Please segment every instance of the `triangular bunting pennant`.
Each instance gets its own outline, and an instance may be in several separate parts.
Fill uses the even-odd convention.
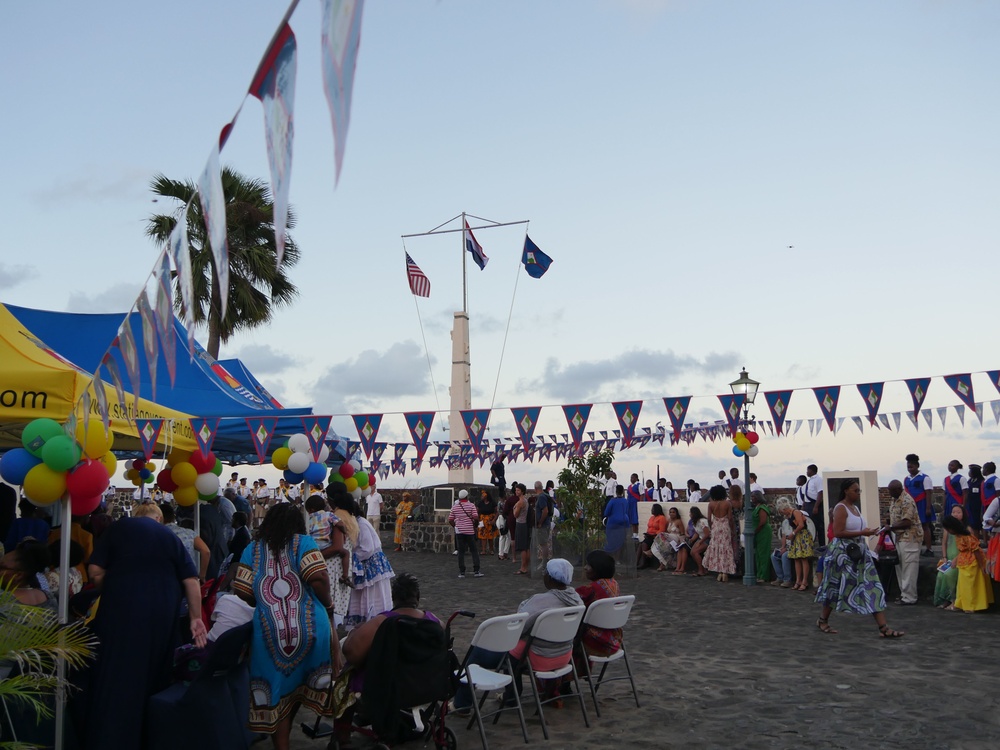
[[[997,425],[1000,425],[1000,400],[995,400],[990,402],[990,405]]]
[[[190,356],[194,357],[194,316],[197,303],[194,292],[192,260],[188,240],[187,221],[177,221],[168,240],[168,247],[170,256],[173,260],[177,273],[177,282],[182,302],[181,309],[187,336],[187,348]]]
[[[174,324],[171,269],[168,254],[166,250],[161,254],[159,265],[156,271],[156,285],[155,300],[153,304],[157,329],[162,347],[171,385],[175,385],[176,375],[176,332]]]
[[[740,419],[740,414],[744,404],[746,396],[742,394],[725,394],[717,396],[721,403],[731,435],[735,436],[738,430]]]
[[[912,399],[914,416],[921,410],[922,405],[926,397],[930,382],[930,378],[915,378],[913,379],[908,379],[904,381],[910,393]]]
[[[1000,392],[1000,370],[991,370],[986,372],[986,374],[996,389]]]
[[[473,409],[469,410],[460,410],[462,420],[470,439],[472,450],[477,457],[483,447],[483,436],[487,428],[488,422],[490,415],[490,409]]]
[[[427,448],[434,417],[434,412],[412,412],[403,414],[411,435],[418,457],[422,459]]]
[[[870,425],[874,426],[882,398],[884,386],[883,382],[858,384],[857,387],[862,398],[865,402],[868,413],[868,417]]]
[[[840,393],[840,386],[829,386],[825,387],[813,388],[816,397],[827,424],[830,430],[834,431],[836,416]]]
[[[844,423],[846,419],[845,417],[842,417],[837,420],[835,434],[839,434]]]
[[[852,420],[856,426],[862,434],[864,433],[863,422],[862,418],[858,416],[853,416]],[[875,423],[874,418],[871,423],[873,426]]]
[[[895,426],[896,432],[899,432],[901,423],[901,416],[899,412],[894,412],[892,415]]]
[[[339,181],[345,150],[349,123],[354,79],[360,40],[364,0],[322,0],[323,14],[321,45],[324,88],[330,112],[334,137],[335,169],[335,180]]]
[[[675,438],[679,440],[691,400],[691,396],[684,396],[682,397],[665,397],[663,400],[665,406],[672,426]],[[601,435],[606,438],[606,432]]]
[[[163,424],[164,420],[159,418],[155,419],[144,418],[137,419],[135,423],[140,440],[145,461],[149,462],[154,454],[156,443],[159,437]]]
[[[104,426],[105,434],[107,434],[110,428],[110,414],[106,391],[103,383],[98,372],[94,377],[90,386],[93,390],[102,422]]]
[[[159,354],[159,348],[155,316],[147,295],[147,291],[145,289],[139,296],[137,302],[140,316],[143,339],[143,349],[145,354],[150,380],[152,399],[156,399],[156,391],[157,369]]]
[[[955,405],[956,413],[961,424],[964,428],[965,406],[961,405]]]
[[[574,447],[578,449],[582,440],[583,433],[590,415],[592,404],[574,404],[562,406],[571,435]]]
[[[308,439],[314,463],[318,462],[320,454],[332,420],[332,416],[317,416],[313,415],[301,417],[301,422]],[[351,451],[352,456],[355,451]]]
[[[352,416],[363,449],[367,458],[371,460],[373,448],[378,433],[383,416],[383,414],[359,414]]]
[[[514,407],[510,409],[524,450],[528,451],[531,445],[534,431],[537,425],[541,407]]]
[[[267,456],[270,442],[274,434],[278,419],[276,418],[246,418],[245,420],[260,464],[264,464]]]
[[[962,401],[967,406],[971,409],[975,409],[974,395],[971,374],[966,373],[944,376],[944,380]]]
[[[229,271],[230,267],[227,240],[226,205],[219,160],[220,145],[215,143],[198,183],[198,191],[205,227],[211,250],[219,293],[219,303],[220,317],[224,320],[227,311],[229,287]]]
[[[803,424],[804,420],[799,419],[801,420],[796,420],[793,435],[797,434],[798,432],[801,428]]]
[[[928,429],[932,429],[932,417],[933,413],[931,409],[922,409],[921,414],[926,424]]]
[[[775,391],[765,392],[764,396],[773,420],[774,426],[778,435],[782,435],[782,426],[786,420],[788,408],[792,393],[791,389],[782,391]]]
[[[878,414],[878,418],[883,427],[889,430],[891,430],[889,419],[888,415],[882,414]]]
[[[374,443],[373,446],[372,457],[372,461],[377,465],[381,464],[382,457],[387,447],[388,443]]]
[[[623,447],[627,448],[630,446],[635,434],[636,425],[642,406],[642,401],[625,401],[612,403],[613,408],[618,419],[619,424],[621,428],[623,439]]]
[[[123,412],[127,413],[126,394],[117,362],[108,351],[104,356],[101,363],[107,368],[116,391],[116,396],[119,404]]]
[[[908,418],[909,418],[915,429],[918,429],[918,417],[914,412],[906,412]]]
[[[982,402],[977,402],[975,405],[975,414],[979,422],[980,426],[983,426],[983,412],[984,406]]]
[[[207,458],[209,454],[217,432],[220,418],[190,418],[189,422],[200,453],[203,458]]]
[[[116,340],[123,357],[130,383],[134,406],[133,415],[138,414],[138,407],[140,395],[140,376],[138,354],[131,326],[130,317],[127,317],[119,329],[119,334]]]
[[[941,429],[944,430],[946,426],[947,407],[938,407],[937,410],[937,414]]]

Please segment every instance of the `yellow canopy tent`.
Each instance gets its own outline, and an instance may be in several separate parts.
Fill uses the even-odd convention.
[[[37,418],[47,417],[64,423],[76,407],[78,420],[82,420],[82,406],[76,406],[93,381],[93,376],[61,357],[39,340],[5,307],[0,304],[0,450],[21,446],[20,436],[24,425]],[[141,397],[138,402],[138,417],[166,419],[159,442],[162,446],[168,444],[190,451],[197,450],[197,444],[192,434],[189,421],[191,415],[166,408]],[[124,412],[118,401],[115,388],[102,380],[99,385],[104,389],[109,407],[111,428],[116,435],[115,450],[142,450],[134,423],[128,417],[137,415]],[[96,401],[92,393],[90,418],[100,420]],[[129,413],[136,406],[133,397],[128,393],[125,406]]]

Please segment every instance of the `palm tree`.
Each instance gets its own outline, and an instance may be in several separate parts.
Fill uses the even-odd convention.
[[[263,181],[247,177],[226,166],[222,171],[222,184],[225,197],[229,262],[229,284],[226,317],[220,317],[221,296],[204,222],[200,200],[190,200],[198,192],[195,183],[172,180],[161,174],[154,176],[150,189],[158,196],[175,199],[179,204],[173,214],[152,215],[147,224],[146,234],[164,246],[189,202],[186,218],[196,304],[192,317],[196,323],[206,323],[208,328],[207,352],[218,359],[220,345],[226,342],[238,331],[251,329],[270,323],[275,307],[289,304],[299,293],[285,272],[299,261],[300,253],[290,234],[286,235],[284,254],[280,267],[276,265],[276,244],[273,220],[273,203],[268,185]],[[179,288],[175,294],[175,308],[183,310]],[[294,214],[289,207],[287,226],[289,230],[294,226]]]
[[[97,642],[83,623],[61,626],[55,613],[44,608],[22,605],[5,586],[0,591],[0,682],[0,701],[12,709],[18,704],[35,714],[38,720],[52,716],[52,709],[57,688],[68,688],[67,679],[59,675],[57,664],[61,658],[69,668],[82,668],[93,655]],[[28,747],[24,744],[0,742],[0,750]]]

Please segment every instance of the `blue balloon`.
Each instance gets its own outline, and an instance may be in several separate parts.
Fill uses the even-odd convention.
[[[42,459],[33,455],[27,450],[23,448],[14,448],[4,453],[0,459],[0,475],[8,483],[14,485],[23,485],[27,473],[36,466],[42,463]]]
[[[311,462],[304,473],[301,475],[304,480],[310,484],[322,484],[326,477],[327,469],[325,465],[317,462]]]
[[[283,477],[288,483],[293,484],[297,484],[303,481],[303,475],[290,471],[292,470],[285,469],[283,473]]]
[[[744,451],[739,448],[739,447],[734,445],[732,450],[735,457],[742,457],[745,455]]]
[[[144,468],[139,471],[139,477],[144,481],[150,478],[152,474],[148,469]]]

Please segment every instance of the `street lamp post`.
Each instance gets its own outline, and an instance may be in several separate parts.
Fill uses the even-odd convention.
[[[754,546],[755,534],[755,523],[753,517],[750,490],[750,455],[746,452],[744,458],[744,572],[743,582],[745,586],[752,586],[756,585]],[[733,394],[744,396],[743,412],[740,428],[745,433],[751,430],[756,418],[748,412],[754,402],[760,383],[750,378],[744,366],[739,378],[730,384]]]

